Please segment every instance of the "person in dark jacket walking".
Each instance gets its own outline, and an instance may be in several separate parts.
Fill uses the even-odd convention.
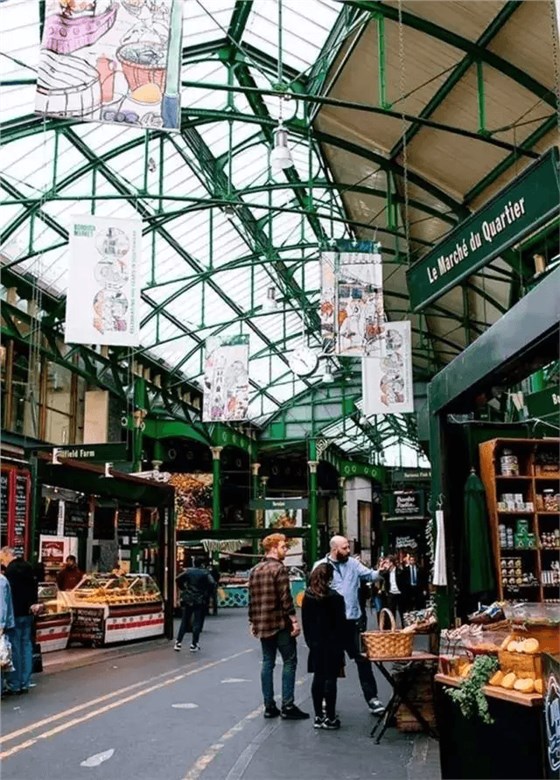
[[[28,693],[32,672],[33,648],[32,640],[33,618],[30,607],[38,602],[38,589],[32,566],[21,557],[17,557],[13,549],[5,546],[0,552],[0,560],[6,567],[5,575],[10,585],[12,595],[15,624],[11,637],[14,671],[9,673],[7,680],[7,688],[10,693]]]
[[[192,639],[189,649],[192,653],[200,651],[199,639],[203,626],[208,600],[215,586],[214,580],[210,574],[204,567],[204,559],[195,557],[193,567],[189,567],[177,576],[176,582],[181,592],[180,600],[183,610],[182,619],[174,646],[175,651],[181,651],[183,637],[188,630],[192,620]]]
[[[314,673],[311,690],[315,714],[314,728],[332,730],[340,728],[340,721],[336,716],[337,679],[344,666],[344,640],[346,623],[344,598],[331,588],[334,569],[330,563],[321,563],[312,572],[308,588],[305,593],[302,604],[302,621],[304,637],[309,649],[308,664],[308,672]],[[323,701],[325,708],[323,712]]]

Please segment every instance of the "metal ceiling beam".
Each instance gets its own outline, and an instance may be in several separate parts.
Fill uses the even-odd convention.
[[[247,22],[253,8],[253,0],[237,0],[234,7],[227,34],[227,39],[238,44],[242,41],[241,40],[247,24]]]
[[[352,51],[353,51],[367,26],[368,15],[344,5],[331,30],[321,50],[308,75],[308,82],[307,86],[309,94],[327,94],[332,87]],[[331,67],[345,47],[349,38],[354,32],[354,38],[348,47],[342,62],[338,65],[336,73],[330,81],[328,89],[323,91]]]
[[[102,174],[113,187],[123,194],[128,194],[130,203],[144,219],[150,216],[150,212],[140,200],[132,193],[128,189],[121,179],[98,158],[97,167]],[[158,233],[185,262],[199,272],[204,270],[194,258],[163,228],[159,228]],[[87,159],[91,159],[95,156],[88,146],[69,129],[65,134],[68,139]],[[212,288],[237,315],[242,313],[241,308],[216,284],[209,280],[209,284]],[[249,320],[247,323],[248,327],[255,331],[263,341],[267,342],[267,337],[259,331]],[[193,334],[176,320],[177,326],[193,339]],[[269,395],[271,401],[278,405],[278,400]],[[278,353],[281,359],[287,362],[285,355]],[[170,313],[162,311],[162,315],[168,318]],[[152,305],[156,304],[151,300]]]
[[[433,115],[445,99],[467,72],[475,61],[473,55],[469,52],[455,68],[447,79],[439,88],[420,113],[421,118],[426,119]],[[476,45],[485,48],[502,29],[515,12],[522,4],[524,0],[508,0],[476,41]],[[405,145],[409,144],[422,127],[419,122],[415,122],[406,129],[402,137],[395,145],[389,154],[390,158],[399,157]]]
[[[373,0],[344,0],[349,5],[367,11],[398,23],[400,18],[404,26],[414,29],[468,54],[476,61],[484,63],[510,78],[549,105],[556,108],[556,98],[553,91],[521,69],[493,52],[455,32],[446,29],[428,20],[417,16],[395,5],[391,5]]]
[[[533,133],[520,143],[518,149],[506,157],[497,165],[473,187],[464,195],[464,202],[467,206],[475,200],[488,188],[518,161],[522,152],[527,149],[533,148],[539,141],[556,128],[558,121],[556,113],[548,117],[546,121],[539,126]]]

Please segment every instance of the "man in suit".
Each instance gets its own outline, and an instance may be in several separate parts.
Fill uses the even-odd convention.
[[[408,557],[408,562],[404,569],[403,577],[404,597],[404,607],[405,611],[422,609],[425,605],[426,586],[424,574],[424,570],[419,566],[415,554],[411,553]]]

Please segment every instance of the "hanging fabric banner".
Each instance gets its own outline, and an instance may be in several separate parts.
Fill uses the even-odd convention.
[[[240,335],[222,339],[211,337],[206,342],[204,381],[203,422],[229,421],[239,421],[247,419],[249,399],[249,335]]]
[[[384,354],[384,315],[382,258],[375,243],[370,241],[353,242],[340,240],[337,244],[337,250],[321,253],[321,289],[320,312],[322,349],[323,353],[350,357],[377,356]]]
[[[361,242],[372,246],[370,251],[339,252],[336,269],[336,320],[337,328],[336,353],[341,356],[353,356],[357,357],[379,355],[383,353],[384,312],[383,289],[382,258],[378,251],[373,251],[375,245],[368,242]]]
[[[336,256],[334,252],[323,252],[321,255],[320,265],[321,269],[321,288],[320,311],[322,351],[325,354],[330,354],[334,352],[336,339],[335,332],[335,258]]]
[[[139,342],[140,268],[141,254],[142,222],[137,220],[105,218],[88,215],[72,217],[69,236],[70,259],[66,312],[65,341],[71,343],[124,346],[137,346]]]
[[[37,76],[36,112],[46,115],[148,128],[180,129],[180,83],[183,0],[46,0],[46,15]]]
[[[414,411],[413,400],[411,337],[411,325],[409,321],[385,323],[385,356],[380,358],[366,357],[362,362],[362,381],[363,403],[362,410],[364,415],[391,413],[410,413]]]

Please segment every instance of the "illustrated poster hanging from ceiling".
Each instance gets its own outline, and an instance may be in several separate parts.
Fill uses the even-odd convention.
[[[363,403],[362,410],[364,415],[392,413],[410,413],[414,411],[413,395],[411,339],[411,325],[409,321],[385,323],[385,355],[381,357],[367,357],[362,360],[362,381]]]
[[[336,277],[336,353],[341,356],[354,357],[382,355],[384,347],[384,318],[382,258],[378,252],[342,252],[338,255],[335,269]]]
[[[180,91],[183,0],[46,0],[46,15],[37,76],[36,112],[44,115],[146,128],[180,129]]]
[[[65,343],[125,346],[137,346],[139,342],[139,321],[140,291],[139,277],[141,254],[142,221],[134,219],[119,219],[85,215],[72,217],[69,232],[70,263],[66,307]]]
[[[249,394],[249,335],[239,335],[223,339],[212,337],[206,340],[204,380],[203,421],[208,422],[246,420],[248,416]]]
[[[322,352],[325,354],[330,354],[334,352],[336,339],[335,330],[335,288],[336,284],[335,275],[335,252],[323,252],[321,255],[320,265],[321,269],[321,288],[320,313]]]

